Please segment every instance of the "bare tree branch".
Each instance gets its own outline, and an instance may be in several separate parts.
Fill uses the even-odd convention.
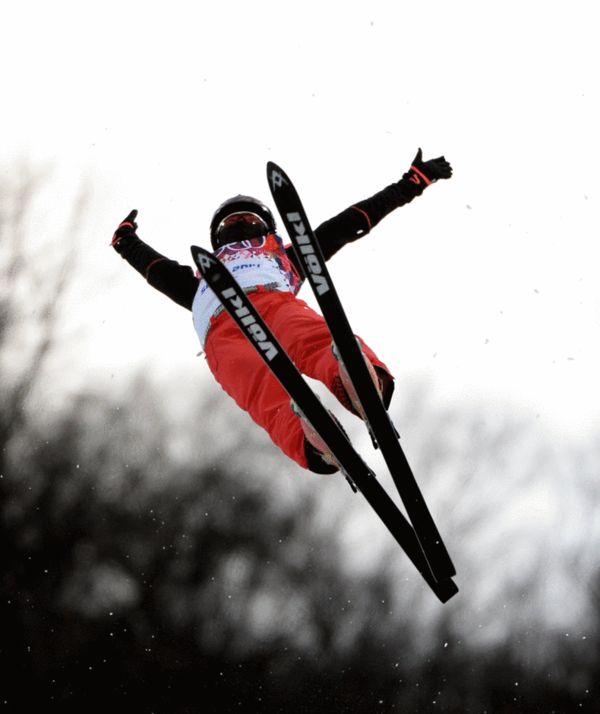
[[[40,176],[29,171],[13,191],[8,210],[3,206],[0,219],[0,271],[4,288],[0,296],[0,350],[5,349],[10,336],[21,327],[32,327],[31,313],[22,307],[24,294],[33,303],[34,296],[40,301],[35,312],[35,324],[30,332],[35,335],[33,345],[23,357],[24,361],[9,388],[4,374],[3,401],[0,417],[4,442],[21,429],[26,419],[26,403],[39,384],[48,358],[56,344],[56,334],[65,295],[71,283],[78,256],[77,232],[81,230],[84,215],[89,205],[89,190],[86,184],[82,186],[74,202],[68,226],[70,241],[60,257],[60,262],[50,273],[47,268],[48,261],[40,259],[47,251],[46,240],[42,246],[32,250],[27,230],[27,221],[34,209],[35,198],[40,186]],[[39,264],[44,266],[43,279],[37,273]],[[35,289],[39,285],[46,285],[45,293]]]

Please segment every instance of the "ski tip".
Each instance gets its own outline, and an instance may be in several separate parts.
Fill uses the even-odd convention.
[[[196,257],[197,256],[202,254],[204,250],[204,249],[200,247],[195,245],[191,245],[190,248],[191,253],[195,261]]]
[[[199,246],[192,245],[190,248],[194,262],[201,272],[205,272],[216,264],[217,262],[211,252]]]
[[[273,193],[284,186],[290,184],[290,181],[284,170],[272,161],[267,161],[267,178],[271,192]]]

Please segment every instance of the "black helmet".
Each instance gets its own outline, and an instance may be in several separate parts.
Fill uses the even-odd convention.
[[[259,217],[265,224],[267,231],[261,228],[261,234],[268,232],[274,232],[276,228],[275,220],[269,208],[257,199],[249,196],[239,194],[236,196],[228,199],[222,203],[213,215],[210,226],[210,236],[213,249],[232,241],[224,240],[221,234],[222,223],[226,218],[238,213],[252,213]]]

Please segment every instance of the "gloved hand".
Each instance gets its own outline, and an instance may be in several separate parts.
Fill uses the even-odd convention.
[[[135,221],[138,211],[134,209],[128,215],[119,225],[112,238],[111,245],[116,248],[123,239],[136,235],[137,225]]]
[[[443,156],[425,161],[423,161],[421,148],[419,148],[409,171],[406,175],[411,182],[418,185],[423,184],[426,186],[440,179],[449,179],[452,175],[452,168],[450,164]]]

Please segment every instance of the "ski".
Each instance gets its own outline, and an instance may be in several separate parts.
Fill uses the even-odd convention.
[[[354,448],[343,431],[332,417],[279,343],[246,294],[229,271],[212,253],[198,246],[191,246],[192,255],[201,275],[219,299],[226,310],[289,395],[295,402],[306,418],[325,440],[343,470],[350,478],[399,544],[441,602],[446,602],[459,591],[452,578],[435,578],[413,529],[362,458]]]
[[[309,222],[296,189],[284,171],[271,161],[267,163],[267,177],[272,195],[288,232],[299,261],[309,282],[332,335],[333,341],[354,385],[367,419],[369,430],[374,441],[380,449],[429,564],[436,578],[441,580],[452,577],[457,573],[413,474],[399,441],[398,434],[372,381],[358,342],[352,330],[328,270],[321,248]]]

